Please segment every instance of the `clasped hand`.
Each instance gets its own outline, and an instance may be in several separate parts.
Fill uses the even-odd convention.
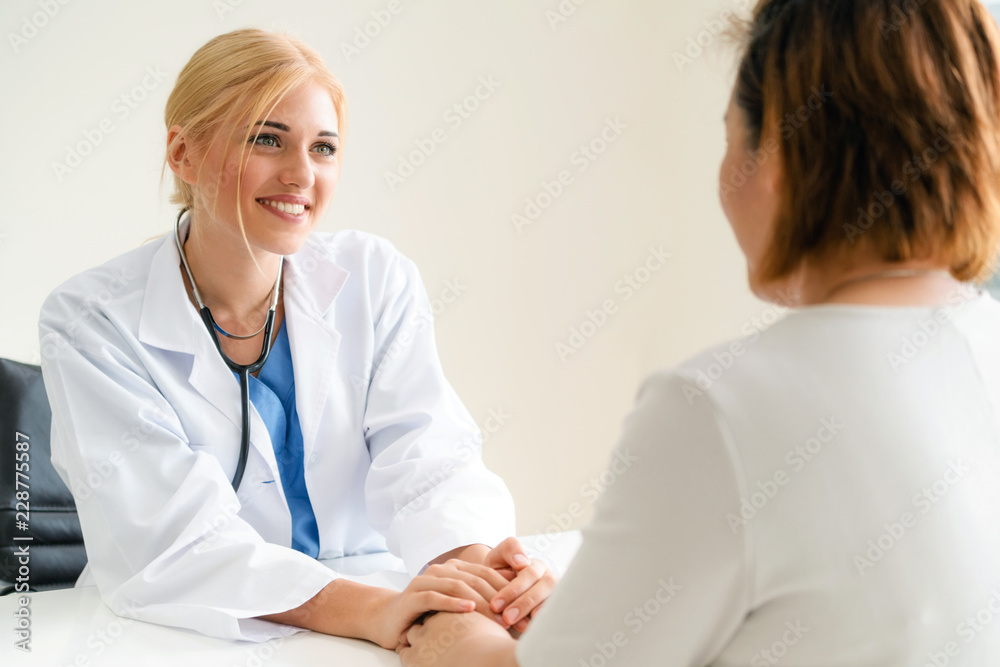
[[[431,565],[411,582],[391,603],[394,607],[385,618],[395,619],[384,640],[377,642],[382,646],[399,650],[409,645],[405,635],[413,624],[420,623],[427,614],[440,611],[459,613],[478,612],[514,633],[520,633],[525,630],[551,593],[556,583],[555,576],[542,561],[528,559],[517,538],[509,538],[486,554],[482,565],[453,558],[443,563]]]

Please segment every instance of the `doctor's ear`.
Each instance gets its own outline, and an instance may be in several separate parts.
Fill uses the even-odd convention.
[[[197,160],[194,154],[191,143],[189,142],[180,125],[174,125],[168,130],[167,143],[167,161],[172,171],[186,183],[193,185],[197,182]]]

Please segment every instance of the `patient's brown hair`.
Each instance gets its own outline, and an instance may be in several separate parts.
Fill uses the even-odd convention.
[[[986,280],[992,270],[1000,241],[1000,33],[994,20],[978,0],[760,0],[741,32],[742,52],[733,99],[746,115],[750,148],[778,153],[784,175],[773,236],[759,276],[763,282],[788,276],[806,257],[836,260],[866,248],[888,262],[932,258],[946,263],[957,280]]]

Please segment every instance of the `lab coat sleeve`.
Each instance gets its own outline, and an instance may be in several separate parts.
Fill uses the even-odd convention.
[[[739,511],[742,479],[733,444],[709,397],[702,396],[689,403],[684,394],[684,381],[675,373],[663,372],[646,378],[602,481],[608,484],[596,504],[594,519],[583,531],[583,543],[561,581],[539,615],[520,640],[516,653],[521,667],[610,664],[623,667],[657,665],[698,666],[711,664],[742,623],[750,604],[749,528],[733,531],[726,514]]]
[[[436,349],[431,306],[415,264],[394,250],[387,262],[383,288],[375,309],[374,358],[364,417],[364,432],[372,460],[365,487],[369,523],[385,534],[390,551],[403,560],[410,575],[417,575],[430,560],[457,547],[479,543],[493,546],[515,533],[513,500],[503,481],[485,467],[481,457],[481,432],[444,375]]]
[[[43,377],[52,410],[52,462],[75,497],[92,575],[104,602],[119,616],[195,630],[206,635],[261,642],[300,631],[296,628],[253,618],[296,608],[337,576],[321,563],[283,546],[267,543],[240,517],[237,496],[213,456],[191,449],[178,419],[126,341],[107,317],[67,294],[53,294],[43,307],[39,324]]]

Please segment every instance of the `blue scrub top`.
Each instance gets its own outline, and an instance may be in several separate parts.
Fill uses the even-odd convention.
[[[266,362],[256,378],[249,374],[249,396],[268,429],[279,469],[281,482],[292,517],[292,548],[314,558],[318,558],[319,546],[318,527],[305,484],[304,473],[304,453],[303,440],[296,408],[292,360],[289,341],[287,335],[287,322],[282,322]],[[239,375],[234,372],[234,377],[239,381]]]

